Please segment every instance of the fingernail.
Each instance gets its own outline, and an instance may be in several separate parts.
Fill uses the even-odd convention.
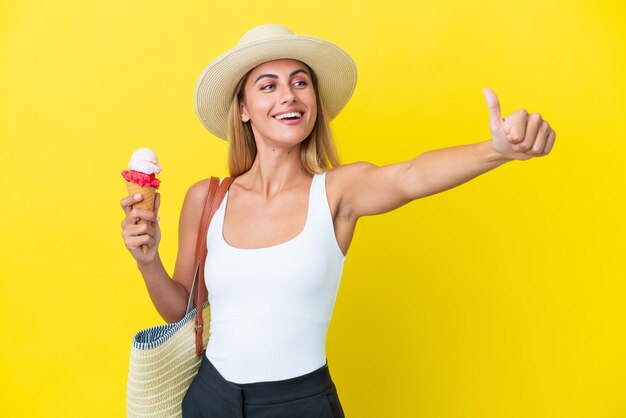
[[[133,196],[135,200],[139,200],[141,198],[141,194],[136,194]]]
[[[160,218],[157,214],[156,219],[157,223],[160,219]]]

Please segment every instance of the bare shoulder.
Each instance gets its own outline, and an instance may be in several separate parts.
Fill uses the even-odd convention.
[[[338,188],[345,187],[353,181],[369,171],[370,170],[376,167],[374,164],[363,161],[355,162],[334,167],[327,172],[327,184],[331,184]]]
[[[191,185],[187,192],[185,199],[189,199],[191,202],[203,204],[206,197],[211,179],[207,178],[199,181]]]
[[[332,212],[336,219],[351,219],[354,215],[348,204],[350,193],[363,177],[367,175],[371,170],[377,168],[374,164],[362,161],[346,164],[335,167],[327,171],[326,180],[327,195]]]
[[[181,220],[189,221],[193,222],[194,218],[198,218],[198,222],[201,215],[201,211],[204,205],[208,191],[210,179],[203,179],[191,185],[186,194],[185,197],[181,214]]]
[[[333,199],[338,202],[337,206],[339,214],[349,219],[384,213],[397,208],[409,202],[414,199],[411,194],[407,192],[406,184],[411,182],[407,174],[411,161],[379,166],[366,162],[359,162],[337,167],[329,176],[329,201]]]

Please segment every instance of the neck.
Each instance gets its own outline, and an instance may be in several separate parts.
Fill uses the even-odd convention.
[[[248,189],[251,189],[263,194],[264,198],[269,199],[279,192],[289,188],[300,182],[305,178],[310,178],[311,175],[307,172],[302,163],[300,155],[301,149],[301,142],[289,148],[282,148],[276,145],[268,144],[261,141],[257,141],[257,154],[254,162],[249,170],[241,176],[240,185]]]

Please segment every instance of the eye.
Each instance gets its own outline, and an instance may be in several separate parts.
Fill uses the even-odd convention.
[[[267,87],[274,87],[274,85],[272,84],[268,84],[263,86],[259,89],[262,90],[266,91],[271,90]]]
[[[304,87],[308,85],[309,84],[305,81],[303,80],[299,80],[292,83],[300,87]]]

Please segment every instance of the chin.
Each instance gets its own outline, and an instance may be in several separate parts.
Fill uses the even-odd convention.
[[[281,145],[290,146],[288,145],[294,146],[301,143],[307,139],[312,131],[312,129],[310,129],[305,132],[300,131],[298,132],[280,132],[268,135],[261,133],[254,132],[256,138],[266,138],[273,142],[280,143]]]

